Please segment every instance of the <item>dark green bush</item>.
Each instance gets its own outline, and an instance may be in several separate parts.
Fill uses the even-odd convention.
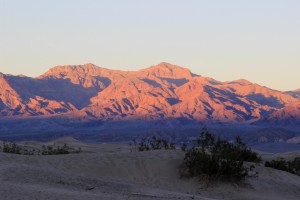
[[[51,146],[47,146],[43,145],[41,150],[26,146],[20,146],[15,143],[7,142],[3,142],[3,147],[0,148],[4,153],[9,153],[25,155],[56,155],[61,154],[78,153],[82,152],[81,148],[80,147],[77,149],[71,148],[65,144],[61,147],[59,146],[55,148]]]
[[[291,160],[291,167],[294,173],[300,176],[300,157],[296,157],[292,162]]]
[[[20,154],[21,154],[21,148],[15,143],[11,143],[3,142],[3,152],[7,153]]]
[[[67,154],[71,153],[71,149],[72,148],[68,147],[65,143],[62,147],[58,146],[55,148],[54,148],[50,146],[42,146],[42,150],[41,154],[44,155],[54,155]]]
[[[300,157],[296,157],[291,161],[286,161],[285,159],[281,158],[280,158],[276,160],[266,161],[265,163],[265,167],[268,167],[283,171],[289,172],[290,173],[295,174],[300,176]]]
[[[143,137],[138,143],[135,139],[130,142],[129,144],[132,148],[131,150],[143,151],[158,150],[162,149],[169,150],[176,149],[175,143],[169,143],[169,141],[165,139],[158,138],[154,136],[150,138],[147,138]]]
[[[184,143],[182,143],[180,148],[181,148],[182,151],[186,151],[187,149],[187,145],[184,141]]]
[[[246,161],[253,162],[257,162],[261,161],[261,158],[244,144],[239,137],[236,138],[234,143],[229,143],[228,141],[217,138],[206,129],[205,128],[202,132],[200,137],[197,141],[197,145],[187,151],[185,155],[183,166],[184,171],[187,171],[189,176],[198,176],[200,177],[204,175],[212,179],[231,181],[239,181],[245,178],[248,174],[249,170],[252,170],[252,166],[251,169],[244,167],[243,162]]]
[[[234,143],[230,143],[225,140],[221,140],[219,137],[216,141],[215,140],[211,149],[212,154],[213,154],[222,158],[227,159],[239,161],[256,162],[256,163],[261,161],[262,160],[260,156],[256,153],[254,152],[244,144],[239,136],[237,138],[236,136]]]

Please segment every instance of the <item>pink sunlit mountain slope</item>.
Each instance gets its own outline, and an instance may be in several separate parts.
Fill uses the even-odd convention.
[[[293,91],[290,91],[286,92],[286,93],[291,95],[295,97],[300,99],[300,88]]]
[[[96,120],[107,121],[148,120],[152,121],[181,119],[187,121],[196,121],[206,123],[263,123],[268,122],[278,125],[282,124],[286,125],[290,123],[299,125],[300,117],[300,100],[296,93],[289,92],[285,93],[255,84],[243,79],[229,82],[222,82],[206,77],[194,74],[188,69],[167,63],[162,63],[139,71],[127,71],[111,70],[99,67],[92,64],[54,67],[44,74],[36,78],[0,74],[0,118],[25,117],[41,116],[46,117],[59,116],[60,118],[79,119],[86,122]]]

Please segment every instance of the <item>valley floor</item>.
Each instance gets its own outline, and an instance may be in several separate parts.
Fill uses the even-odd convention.
[[[15,199],[26,200],[31,200],[36,199],[40,200],[69,199],[84,199],[88,200],[97,199],[135,200],[142,199],[155,199],[159,200],[178,199],[259,199],[263,200],[286,199],[293,200],[300,199],[300,177],[285,172],[263,167],[263,164],[257,164],[255,169],[259,174],[257,178],[248,178],[245,183],[237,185],[238,184],[220,183],[209,187],[196,179],[180,178],[178,174],[179,167],[183,160],[184,153],[178,150],[139,152],[131,152],[129,147],[125,145],[99,144],[88,144],[79,142],[70,138],[63,138],[52,142],[46,143],[46,145],[62,145],[65,143],[72,147],[81,147],[83,152],[78,154],[58,155],[45,156],[39,155],[32,155],[30,156],[0,153],[0,200],[7,200]],[[263,154],[263,158],[268,159],[274,158],[278,156],[287,157],[300,156],[299,152],[278,155],[274,154]],[[35,147],[39,147],[43,144],[36,142],[24,142],[23,145]]]

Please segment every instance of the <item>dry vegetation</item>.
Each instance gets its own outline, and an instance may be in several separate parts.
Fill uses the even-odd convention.
[[[43,145],[39,148],[36,148],[19,145],[14,142],[3,142],[3,147],[0,146],[0,148],[4,153],[8,153],[26,155],[57,155],[62,154],[79,153],[82,151],[80,147],[77,148],[77,149],[69,147],[66,143],[62,146],[56,146],[56,147],[49,145]]]
[[[268,167],[273,168],[279,170],[285,171],[300,176],[300,157],[295,157],[293,160],[289,161],[287,161],[283,158],[277,158],[276,160],[266,161],[265,163],[265,167]]]

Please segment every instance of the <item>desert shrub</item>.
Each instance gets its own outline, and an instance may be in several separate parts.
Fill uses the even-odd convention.
[[[288,162],[282,158],[280,158],[280,159],[268,161],[265,162],[265,167],[268,167],[284,171],[289,171],[289,169]]]
[[[291,160],[291,165],[290,165],[294,173],[300,176],[300,157],[296,157],[292,162]]]
[[[230,143],[227,141],[219,138],[215,141],[213,143],[213,147],[212,145],[211,151],[213,155],[218,156],[225,159],[240,161],[255,162],[259,162],[262,160],[260,156],[255,152],[254,152],[244,144],[239,136],[238,135],[235,139],[234,143]]]
[[[62,147],[58,146],[56,148],[52,146],[47,146],[43,145],[42,148],[42,150],[38,152],[39,156],[40,154],[43,155],[57,155],[66,154],[77,153],[81,153],[82,151],[83,150],[79,147],[80,148],[76,149],[70,147],[66,144],[65,143]]]
[[[3,148],[0,149],[5,153],[9,153],[25,155],[34,155],[36,153],[36,149],[24,146],[20,146],[13,142],[3,142]]]
[[[176,149],[176,147],[175,143],[170,143],[168,140],[155,137],[154,135],[153,137],[149,138],[144,138],[146,137],[141,138],[139,142],[134,139],[129,144],[132,148],[131,147],[131,151],[137,150],[138,151],[143,151],[158,150],[163,149],[168,150],[172,150]]]
[[[77,153],[81,153],[82,151],[83,150],[79,147],[78,149],[71,148],[65,144],[62,147],[58,146],[55,148],[51,146],[47,146],[43,145],[41,149],[36,149],[32,147],[24,146],[20,145],[20,146],[13,142],[3,142],[3,147],[0,148],[4,153],[11,153],[25,155],[57,155],[62,154]]]
[[[131,151],[137,151],[137,142],[134,138],[133,140],[129,142],[130,150]]]
[[[82,151],[81,147],[77,147],[79,148],[75,150],[74,153],[81,153]]]
[[[24,155],[35,155],[36,150],[33,148],[29,149],[25,148],[22,148],[22,150],[21,154]]]
[[[300,157],[296,157],[291,161],[286,161],[285,159],[281,158],[275,160],[267,161],[265,163],[265,167],[268,167],[283,171],[285,171],[290,173],[295,174],[300,176]]]
[[[185,143],[182,143],[180,147],[182,151],[186,151],[187,149],[187,143],[183,142]]]
[[[204,129],[201,134],[195,146],[187,150],[185,156],[183,166],[184,171],[190,176],[196,176],[200,177],[205,176],[209,177],[209,179],[231,181],[239,181],[243,179],[250,174],[247,173],[254,168],[251,165],[251,169],[244,167],[244,161],[254,162],[258,162],[262,159],[258,155],[245,145],[239,137],[236,138],[234,144],[220,138],[217,138],[206,129]]]
[[[3,142],[3,152],[7,153],[20,154],[21,154],[21,148],[15,143],[11,143]]]
[[[150,150],[149,141],[148,142],[146,138],[142,138],[139,143],[138,150],[139,151],[149,151]]]
[[[174,143],[170,143],[170,148],[168,149],[175,150],[176,148],[176,144]]]
[[[68,154],[72,152],[70,152],[71,148],[65,144],[62,147],[58,146],[55,148],[54,148],[51,146],[44,146],[43,144],[42,149],[42,150],[41,154],[44,155],[53,155]]]

